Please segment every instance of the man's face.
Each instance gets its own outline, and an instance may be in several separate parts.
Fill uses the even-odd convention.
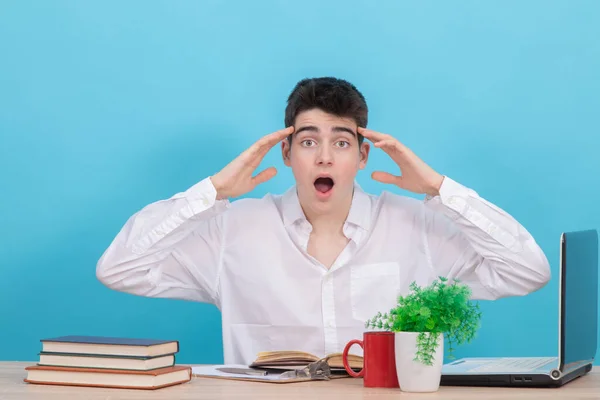
[[[353,195],[354,180],[359,169],[363,169],[367,161],[369,149],[369,145],[364,143],[359,147],[356,122],[350,118],[341,118],[324,112],[318,109],[314,109],[297,114],[291,146],[286,139],[281,146],[285,165],[291,166],[296,182],[299,196],[303,207],[308,207],[317,212],[325,212],[346,201]]]

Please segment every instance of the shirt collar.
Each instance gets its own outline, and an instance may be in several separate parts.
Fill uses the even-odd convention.
[[[346,222],[357,226],[364,230],[369,230],[371,219],[371,200],[368,194],[364,192],[360,186],[355,181],[354,186],[354,193],[349,213]],[[307,220],[299,202],[297,194],[297,187],[293,186],[284,193],[282,197],[282,213],[284,225],[287,226],[292,225],[300,220]]]

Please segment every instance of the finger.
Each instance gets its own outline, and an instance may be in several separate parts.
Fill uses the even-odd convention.
[[[359,127],[357,132],[372,141],[378,148],[377,143],[384,142],[394,142],[396,147],[400,150],[403,151],[407,149],[406,146],[393,136],[388,134],[385,134],[378,132]]]
[[[397,185],[401,187],[403,178],[401,176],[397,176],[386,172],[378,171],[376,171],[372,173],[372,177],[373,179],[382,183],[389,184],[393,184]]]
[[[398,152],[407,153],[408,148],[396,139],[392,138],[377,142],[372,145],[375,147],[380,148],[385,151],[389,154],[393,152]]]
[[[294,132],[294,127],[290,125],[290,127],[277,131],[265,136],[261,140],[263,141],[259,147],[265,148],[269,149]]]
[[[380,141],[389,139],[392,137],[389,135],[385,134],[368,129],[359,127],[358,129],[358,133],[375,143]]]
[[[254,166],[258,166],[264,157],[268,152],[272,148],[279,142],[284,139],[288,136],[294,132],[294,126],[281,130],[277,131],[263,137],[252,145],[252,146],[245,151],[246,156],[248,161]]]
[[[263,137],[253,145],[251,153],[254,156],[264,156],[271,148],[291,134],[293,133],[295,127],[291,126],[290,127],[274,132]]]
[[[276,168],[272,167],[270,167],[262,171],[254,177],[252,179],[254,185],[258,185],[263,183],[271,179],[275,176],[277,172]]]
[[[389,140],[384,140],[374,143],[374,147],[385,149],[389,150],[398,149],[398,143],[396,140],[392,140],[388,139]]]

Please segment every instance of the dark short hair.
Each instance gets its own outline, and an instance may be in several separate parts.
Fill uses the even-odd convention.
[[[354,85],[345,80],[332,77],[321,77],[319,78],[309,78],[301,80],[292,91],[288,98],[285,113],[285,127],[293,126],[296,118],[299,113],[313,109],[319,109],[330,114],[345,118],[353,118],[359,127],[366,128],[368,120],[368,109],[365,98]],[[358,140],[361,144],[364,139],[363,135],[358,134]]]

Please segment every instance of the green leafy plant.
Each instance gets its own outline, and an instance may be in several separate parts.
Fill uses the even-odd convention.
[[[405,296],[399,296],[397,305],[387,313],[378,313],[371,319],[366,321],[366,327],[376,328],[396,332],[418,332],[417,343],[417,351],[414,359],[426,365],[432,365],[435,352],[438,346],[439,335],[443,335],[448,342],[448,353],[451,358],[454,346],[470,342],[474,337],[480,326],[481,313],[478,304],[470,300],[471,292],[470,288],[456,280],[449,282],[447,278],[441,277],[426,287],[419,287],[414,281],[410,286],[410,292]]]

